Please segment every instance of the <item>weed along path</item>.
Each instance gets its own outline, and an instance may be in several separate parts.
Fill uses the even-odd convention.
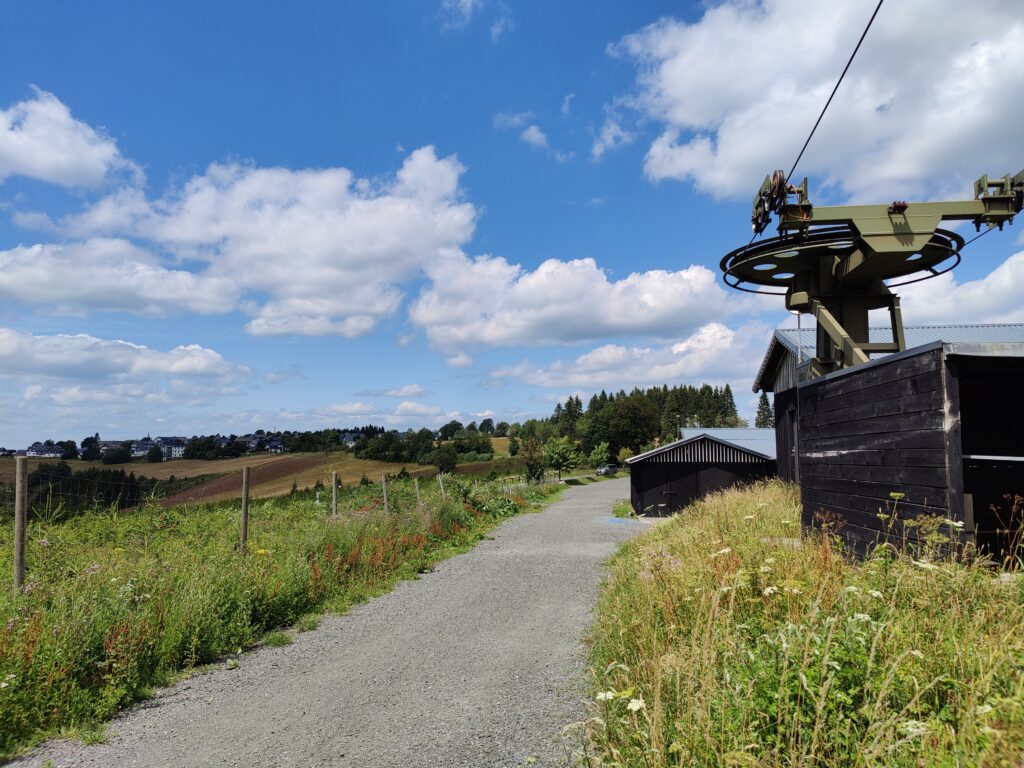
[[[223,664],[163,691],[110,723],[107,742],[85,746],[76,742],[52,741],[12,766],[176,768],[274,766],[386,768],[476,768],[566,764],[561,729],[581,717],[585,661],[580,637],[592,618],[605,558],[647,523],[611,518],[613,501],[628,497],[628,480],[618,479],[570,488],[544,511],[509,519],[471,551],[438,564],[435,570],[343,615],[325,617],[318,630],[295,635],[293,645],[263,648],[241,657],[235,670]]]

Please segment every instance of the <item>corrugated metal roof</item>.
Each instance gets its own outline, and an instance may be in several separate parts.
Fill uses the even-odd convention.
[[[772,459],[776,458],[775,443],[775,433],[773,429],[750,428],[687,428],[688,435],[679,440],[630,458],[627,463],[632,464],[641,460],[655,460],[664,455],[667,460],[676,461],[729,461],[743,460],[740,456],[711,453],[704,451],[696,451],[698,444],[710,442],[759,459]]]
[[[681,437],[694,436],[705,434],[715,439],[727,442],[742,448],[762,454],[771,458],[776,458],[775,430],[771,428],[687,428],[681,431]]]
[[[1024,343],[1024,324],[966,324],[962,325],[906,326],[904,327],[906,345],[908,349],[938,341],[954,343]],[[788,328],[775,330],[775,338],[793,354],[798,356],[798,334],[799,344],[803,349],[803,359],[808,360],[816,355],[816,331],[813,325],[798,333],[797,329]],[[890,342],[892,338],[891,327],[869,328],[869,338],[871,342]],[[872,357],[882,357],[877,354]]]

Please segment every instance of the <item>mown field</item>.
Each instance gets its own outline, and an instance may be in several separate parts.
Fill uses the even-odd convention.
[[[499,485],[448,477],[443,498],[435,480],[421,482],[422,502],[418,505],[412,481],[395,481],[389,485],[389,513],[384,514],[381,486],[348,485],[341,492],[339,517],[332,517],[326,500],[317,505],[313,492],[252,502],[246,551],[238,550],[238,503],[198,504],[168,508],[153,505],[125,512],[88,513],[58,523],[31,519],[27,539],[27,579],[23,593],[0,588],[0,759],[56,732],[90,738],[102,721],[186,669],[240,654],[277,627],[313,628],[319,611],[338,611],[389,588],[397,579],[412,578],[435,562],[471,545],[501,520],[520,511],[534,509],[558,490],[556,486],[535,486],[508,497]],[[12,530],[0,527],[0,581],[12,583]]]
[[[882,547],[867,561],[849,560],[828,535],[799,539],[799,490],[776,481],[711,496],[626,545],[613,561],[590,638],[594,688],[585,765],[625,766],[1019,766],[1024,765],[1024,579],[986,561],[950,562],[939,556],[950,526],[942,520],[919,520],[931,552]]]

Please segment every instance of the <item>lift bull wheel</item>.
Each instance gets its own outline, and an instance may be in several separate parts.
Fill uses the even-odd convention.
[[[817,321],[817,355],[811,362],[812,376],[867,361],[871,352],[893,352],[905,349],[899,298],[889,289],[942,275],[959,265],[965,238],[938,226],[943,220],[968,220],[979,230],[983,226],[1003,228],[1020,211],[1024,200],[1024,172],[994,180],[983,177],[976,182],[974,201],[912,203],[897,201],[890,204],[824,207],[814,207],[807,197],[807,179],[798,188],[788,184],[780,170],[768,175],[754,200],[751,222],[756,236],[765,230],[773,214],[779,215],[779,235],[749,244],[726,255],[721,262],[724,282],[731,287],[753,293],[784,295],[788,310],[813,314]],[[892,326],[892,341],[872,344],[868,337],[868,312],[887,308]]]

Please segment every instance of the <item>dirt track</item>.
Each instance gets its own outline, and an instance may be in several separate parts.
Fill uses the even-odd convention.
[[[379,768],[479,768],[566,764],[562,727],[581,718],[584,675],[581,634],[590,621],[605,558],[624,540],[646,524],[609,517],[614,500],[628,496],[628,480],[619,479],[570,489],[544,512],[512,518],[472,551],[439,564],[435,572],[406,583],[344,616],[327,618],[317,631],[298,635],[293,646],[263,649],[242,658],[238,669],[217,668],[167,690],[112,723],[110,741],[95,746],[56,741],[13,765],[94,768],[120,766],[172,768],[275,766]]]

